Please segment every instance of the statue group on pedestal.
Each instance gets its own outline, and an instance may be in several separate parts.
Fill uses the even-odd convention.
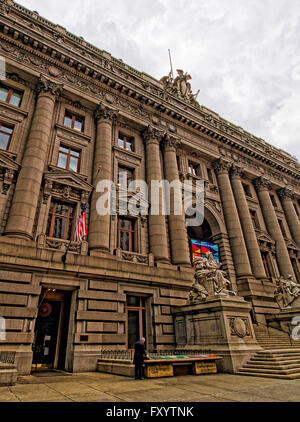
[[[195,272],[194,276],[194,280],[187,302],[188,304],[197,303],[200,301],[204,301],[207,297],[216,295],[229,296],[233,296],[237,294],[228,288],[232,284],[229,280],[225,278],[224,271],[220,270],[221,264],[218,264],[213,258],[213,254],[210,252],[208,252],[205,257],[199,255],[194,257],[194,268]]]
[[[287,278],[281,276],[276,282],[276,288],[274,292],[274,297],[278,304],[280,309],[284,309],[291,308],[291,304],[300,296],[300,285],[294,282],[292,276],[288,274]]]
[[[191,89],[191,84],[187,81],[191,80],[191,76],[187,73],[180,69],[177,69],[178,76],[174,80],[171,73],[167,76],[162,77],[160,81],[164,86],[166,91],[184,100],[194,106],[199,108],[199,103],[196,101],[199,91],[194,95]]]

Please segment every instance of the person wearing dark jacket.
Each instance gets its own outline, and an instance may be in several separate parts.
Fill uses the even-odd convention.
[[[143,367],[145,356],[146,358],[145,342],[145,338],[142,338],[136,342],[134,347],[135,349],[134,358],[133,362],[135,366],[135,379],[138,379],[143,380],[144,378],[144,367]]]

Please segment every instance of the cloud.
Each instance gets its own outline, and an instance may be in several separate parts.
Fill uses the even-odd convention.
[[[206,0],[136,0],[132,2],[125,0],[103,0],[96,2],[92,0],[81,1],[77,0],[71,2],[54,0],[20,0],[21,4],[32,10],[36,10],[44,17],[63,26],[68,30],[100,48],[110,52],[115,57],[120,58],[126,63],[159,79],[169,72],[168,48],[171,49],[174,70],[180,68],[191,74],[193,91],[200,89],[199,102],[233,123],[300,158],[299,136],[300,76],[300,3],[293,0],[250,0]]]

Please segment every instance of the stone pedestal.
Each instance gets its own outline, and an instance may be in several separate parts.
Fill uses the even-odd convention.
[[[226,297],[216,296],[207,298],[204,302],[172,308],[172,312],[174,319],[176,342],[176,349],[190,351],[197,350],[205,351],[224,357],[218,364],[219,372],[235,373],[258,351],[261,349],[256,340],[255,335],[250,316],[251,305],[240,297]]]

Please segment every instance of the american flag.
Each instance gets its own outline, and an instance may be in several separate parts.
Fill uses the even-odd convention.
[[[82,209],[82,214],[77,218],[76,225],[76,231],[77,239],[79,242],[83,242],[82,241],[87,234],[86,215],[86,206],[84,205]]]

